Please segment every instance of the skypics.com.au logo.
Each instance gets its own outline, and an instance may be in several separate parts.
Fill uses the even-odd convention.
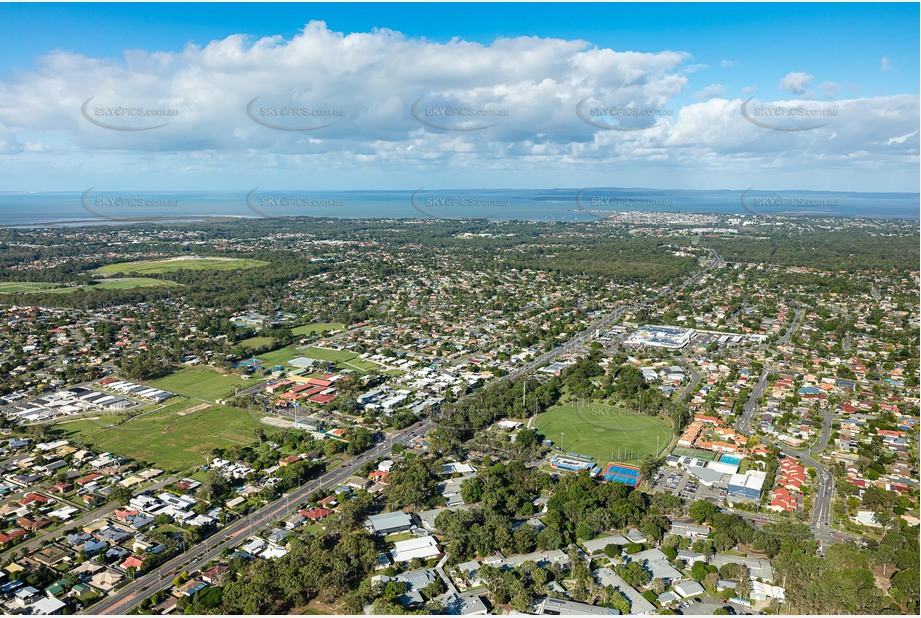
[[[577,210],[596,220],[606,220],[621,212],[640,211],[673,210],[675,206],[674,199],[657,196],[648,196],[617,193],[613,193],[611,189],[597,188],[586,188],[579,191],[576,196]]]
[[[411,195],[411,204],[414,210],[429,218],[448,220],[479,219],[492,219],[509,210],[512,204],[512,199],[463,194],[459,194],[455,192],[430,191],[420,188]]]
[[[92,186],[81,194],[80,203],[84,210],[96,217],[110,221],[131,222],[157,221],[175,217],[180,206],[180,202],[177,198],[148,196],[132,193],[96,192]]]
[[[250,100],[245,108],[246,114],[254,123],[273,130],[293,132],[303,132],[320,130],[331,126],[346,116],[346,112],[343,108],[310,105],[300,100],[300,96],[261,95]]]
[[[441,95],[432,95],[418,98],[413,102],[410,108],[410,113],[418,122],[427,127],[443,131],[464,132],[482,131],[496,126],[502,121],[510,117],[511,113],[508,108],[499,107],[493,104],[479,105],[460,100],[456,97]]]
[[[136,104],[115,104],[107,105],[93,102],[98,97],[92,96],[83,103],[80,109],[81,114],[85,120],[98,127],[114,131],[133,132],[147,131],[161,128],[167,126],[169,122],[163,122],[164,119],[171,120],[179,116],[179,109],[175,108],[152,107]]]
[[[816,197],[793,194],[767,193],[758,194],[753,187],[744,191],[740,197],[740,203],[743,209],[753,215],[766,217],[772,219],[778,216],[802,216],[806,215],[819,216],[831,215],[840,207],[839,200],[835,198]]]
[[[257,187],[246,194],[246,205],[248,209],[263,218],[307,216],[321,217],[341,214],[341,210],[346,206],[346,202],[343,198],[325,197],[321,195],[298,191],[262,191]]]
[[[585,123],[598,129],[628,132],[643,131],[655,128],[662,125],[660,118],[674,116],[674,110],[647,105],[623,104],[607,104],[596,97],[589,96],[583,99],[576,105],[576,115]]]
[[[759,103],[752,97],[743,102],[740,109],[742,115],[748,122],[765,129],[787,132],[798,132],[818,129],[828,125],[827,119],[838,117],[838,109],[818,102],[810,103],[781,104]]]

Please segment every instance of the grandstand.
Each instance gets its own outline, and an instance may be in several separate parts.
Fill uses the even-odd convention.
[[[593,460],[566,456],[553,455],[550,459],[550,466],[556,469],[577,472],[584,470],[591,470],[595,465]]]

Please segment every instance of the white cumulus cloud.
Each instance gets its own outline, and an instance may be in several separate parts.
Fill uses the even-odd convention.
[[[918,97],[914,94],[817,102],[807,95],[815,77],[799,71],[786,74],[779,86],[792,95],[789,101],[755,102],[765,107],[834,106],[837,115],[822,117],[823,128],[798,132],[772,130],[748,121],[741,113],[742,100],[726,99],[726,90],[743,84],[698,84],[688,94],[698,64],[684,51],[639,52],[598,47],[586,41],[533,37],[500,38],[487,44],[456,38],[443,42],[411,37],[387,29],[347,34],[330,30],[323,22],[311,22],[294,37],[253,38],[242,33],[175,51],[132,50],[117,58],[95,58],[56,50],[37,60],[34,71],[21,71],[0,84],[0,183],[10,186],[30,177],[82,184],[87,177],[132,178],[145,171],[163,178],[219,183],[286,177],[290,183],[322,180],[347,188],[354,182],[419,186],[436,177],[446,183],[471,184],[510,177],[529,184],[577,185],[582,174],[641,169],[649,164],[691,175],[698,165],[713,169],[726,187],[753,170],[778,169],[810,179],[815,169],[853,179],[874,161],[916,182]],[[828,98],[837,97],[837,85],[826,81],[817,87]],[[725,59],[720,67],[736,66]]]
[[[808,88],[814,79],[814,76],[804,72],[789,72],[779,81],[779,86],[782,90],[798,94],[804,93]]]

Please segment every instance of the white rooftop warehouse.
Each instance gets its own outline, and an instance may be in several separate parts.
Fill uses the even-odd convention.
[[[394,562],[408,562],[415,558],[425,559],[440,556],[441,551],[434,537],[428,536],[424,536],[396,542],[394,550],[391,551],[391,556]]]

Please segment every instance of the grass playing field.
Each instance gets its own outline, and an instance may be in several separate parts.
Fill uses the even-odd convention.
[[[237,345],[248,348],[258,348],[271,345],[275,342],[273,337],[255,336],[237,342]]]
[[[323,361],[330,361],[336,363],[340,369],[351,369],[365,374],[372,369],[381,369],[378,364],[358,358],[356,353],[311,346],[299,351],[296,346],[288,346],[266,353],[257,355],[257,358],[263,361],[265,366],[284,365],[289,361],[295,358],[302,357],[311,358]]]
[[[313,323],[294,328],[292,331],[295,335],[305,335],[326,332],[334,330],[342,330],[345,325],[338,323]]]
[[[231,396],[235,385],[245,388],[257,383],[253,380],[245,380],[234,374],[223,374],[206,367],[194,366],[196,367],[184,367],[167,376],[148,382],[151,386],[190,397],[213,401]]]
[[[574,403],[553,407],[538,418],[534,426],[543,436],[565,451],[592,457],[601,465],[611,461],[626,462],[637,462],[649,454],[655,454],[657,445],[660,451],[666,448],[673,435],[668,425],[660,419],[635,414],[619,407],[590,402]]]
[[[315,347],[310,347],[303,351],[304,356],[321,360],[327,360],[335,362],[340,368],[356,370],[365,373],[373,369],[381,369],[381,366],[376,363],[358,358],[358,353]]]
[[[357,357],[357,353],[346,351],[336,350],[311,346],[302,351],[302,355],[310,358],[314,358],[320,360],[326,360],[334,362],[340,362],[349,361]]]
[[[179,284],[167,280],[139,277],[125,277],[108,279],[95,282],[93,285],[63,286],[54,283],[36,282],[0,282],[0,293],[23,293],[44,292],[58,294],[69,294],[81,290],[90,291],[100,289],[115,290],[145,287],[161,287],[178,286]]]
[[[0,282],[0,293],[24,293],[41,291],[45,291],[59,287],[60,284],[47,282]]]
[[[106,289],[115,290],[129,289],[147,287],[172,287],[181,285],[171,281],[140,277],[127,277],[123,278],[115,278],[96,282],[91,286],[77,286],[60,288],[48,291],[55,294],[62,293],[69,293],[79,290],[89,291]]]
[[[115,278],[98,281],[88,289],[128,289],[140,287],[166,287],[177,286],[181,285],[169,280],[139,277],[125,277],[123,278]]]
[[[169,258],[167,259],[131,262],[111,264],[100,267],[95,272],[103,274],[137,273],[141,274],[162,273],[180,270],[232,270],[265,266],[269,263],[260,260],[224,258],[197,258],[183,259]]]
[[[284,366],[288,361],[305,355],[303,351],[297,350],[295,346],[288,346],[260,354],[256,357],[264,362],[264,366],[272,367],[276,365],[280,365]]]
[[[210,405],[193,412],[186,412],[202,405],[197,401],[179,400],[149,414],[144,414],[115,427],[106,427],[115,417],[103,416],[96,420],[84,420],[60,424],[57,428],[65,433],[66,437],[93,445],[99,451],[106,451],[148,462],[164,470],[178,471],[204,463],[204,457],[212,448],[250,444],[255,441],[255,434],[261,427],[270,435],[278,430],[261,423],[246,411],[218,405]]]

